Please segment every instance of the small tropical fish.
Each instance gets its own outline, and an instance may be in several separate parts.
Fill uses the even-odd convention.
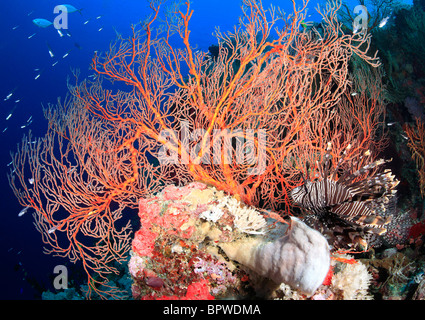
[[[57,227],[55,226],[51,228],[48,230],[49,235],[50,234],[56,231],[57,229]]]
[[[27,122],[27,123],[21,126],[21,129],[23,129],[29,126],[32,122],[32,120],[28,121]]]
[[[69,14],[70,13],[79,12],[82,16],[82,12],[83,8],[79,9],[75,8],[73,5],[67,4],[63,4],[62,6],[66,7]]]
[[[351,96],[355,96],[359,93],[356,92],[353,92],[352,91]]]
[[[64,54],[62,58],[66,58],[72,50],[71,48],[70,50],[69,50]]]
[[[11,110],[6,118],[6,120],[8,120],[12,117],[13,113],[15,110],[17,106],[16,103],[13,108]]]
[[[7,127],[5,127],[2,132],[3,133],[9,128]]]
[[[31,34],[33,35],[28,36],[28,39],[30,39],[36,35],[36,33]]]
[[[64,29],[64,32],[66,36],[71,37],[72,36],[70,32],[69,33],[69,29]]]
[[[36,75],[34,79],[37,80],[41,75],[43,71],[43,69],[39,70],[41,69],[38,69],[38,74]]]
[[[60,37],[63,37],[64,35],[61,30],[62,29],[57,29],[57,31]]]
[[[16,90],[17,88],[16,86],[6,97],[4,100],[5,101],[9,100],[12,96]]]
[[[15,26],[11,29],[13,30],[17,30],[15,29],[19,28],[19,25]]]
[[[28,181],[31,185],[34,184],[34,178],[29,178]]]
[[[24,215],[30,207],[28,206],[24,208],[18,213],[18,217],[20,217]]]
[[[39,18],[35,19],[33,19],[32,22],[37,26],[41,28],[46,28],[53,24],[53,23],[45,19]]]
[[[379,24],[379,28],[383,28],[387,23],[390,17],[391,16],[386,16],[388,17],[383,18]]]
[[[55,57],[54,56],[54,54],[48,42],[46,42],[47,48],[48,46],[48,51],[51,58]]]
[[[391,126],[397,123],[395,122],[391,122],[387,124],[387,126]]]
[[[53,63],[52,66],[53,67],[59,62],[57,61]]]
[[[26,124],[22,125],[21,128],[22,129],[28,126],[32,123],[32,116],[29,116],[31,117],[27,120]]]

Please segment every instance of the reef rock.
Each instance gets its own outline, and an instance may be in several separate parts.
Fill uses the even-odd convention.
[[[419,283],[418,287],[415,292],[412,299],[415,300],[425,300],[425,279],[421,279],[423,280]]]
[[[326,239],[317,231],[311,228],[296,218],[292,218],[289,225],[271,219],[272,213],[268,215],[259,212],[256,208],[248,206],[231,196],[199,182],[195,182],[183,187],[166,186],[163,191],[148,199],[141,199],[139,203],[140,230],[136,231],[129,264],[129,270],[133,280],[132,291],[134,299],[151,299],[226,298],[252,298],[253,288],[258,296],[272,295],[282,282],[305,294],[310,295],[321,285],[329,270],[330,264],[330,254]],[[201,293],[193,296],[188,293],[188,289],[199,283],[203,284]],[[267,282],[268,286],[257,285],[262,282]]]

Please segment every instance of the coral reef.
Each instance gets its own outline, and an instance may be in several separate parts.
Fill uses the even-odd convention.
[[[331,1],[322,12],[322,22],[310,30],[305,27],[306,5],[287,16],[265,10],[255,0],[244,0],[242,7],[246,19],[234,33],[216,33],[218,44],[209,53],[196,50],[189,40],[190,2],[174,12],[179,18],[171,22],[158,1],[150,1],[153,15],[126,39],[120,37],[107,53],[95,54],[92,65],[96,80],[69,84],[70,96],[62,103],[44,110],[50,125],[46,136],[33,142],[31,134],[24,138],[12,160],[9,182],[24,210],[33,209],[35,224],[50,253],[81,263],[89,281],[79,290],[74,288],[54,294],[47,292],[42,297],[64,299],[82,298],[81,291],[93,298],[121,298],[127,287],[127,281],[113,278],[121,273],[115,263],[128,262],[132,299],[222,299],[226,298],[327,299],[421,299],[425,296],[424,201],[418,197],[425,194],[424,136],[425,72],[423,63],[425,14],[423,1],[414,1],[412,8],[399,8],[389,20],[391,6],[397,1],[377,1],[368,28],[372,33],[347,31],[337,20],[339,1]],[[138,207],[141,226],[132,239],[131,222],[121,222],[124,210],[132,210]],[[291,217],[288,222],[277,214],[293,214],[293,202],[309,212],[303,220]],[[103,77],[132,89],[126,92],[102,86]],[[377,160],[394,158],[391,169],[377,170],[388,160]],[[395,189],[400,179],[400,204],[396,203]],[[385,130],[389,131],[391,149],[386,149]],[[379,50],[381,57],[368,53],[371,45]],[[163,29],[154,27],[158,21],[167,21]],[[389,22],[384,29],[379,27],[382,18]],[[182,47],[174,46],[174,34]],[[391,91],[385,92],[383,77]],[[378,68],[383,62],[386,74]]]
[[[122,275],[109,279],[123,291],[130,292],[130,298],[146,300],[155,299],[191,300],[198,299],[247,299],[258,298],[292,300],[425,299],[424,283],[425,261],[423,252],[424,222],[420,220],[412,226],[413,219],[406,213],[399,213],[388,232],[392,233],[368,252],[348,254],[330,250],[326,240],[318,231],[309,228],[297,218],[292,218],[290,225],[271,219],[271,212],[259,211],[212,187],[200,182],[193,182],[183,187],[167,186],[160,192],[150,198],[139,200],[139,216],[142,226],[135,234],[127,265],[122,266]],[[79,289],[72,288],[54,293],[48,291],[43,294],[43,299],[83,299],[88,284]],[[293,254],[287,254],[290,248]]]
[[[425,300],[425,279],[422,279],[419,284],[417,289],[413,297],[414,300]]]
[[[132,288],[133,298],[138,299],[178,299],[197,298],[201,299],[226,296],[238,295],[241,279],[246,274],[237,270],[234,264],[224,259],[219,253],[216,243],[224,241],[231,241],[238,237],[242,237],[245,232],[253,232],[260,233],[265,224],[250,221],[247,212],[237,205],[237,201],[226,196],[221,192],[202,183],[195,182],[181,188],[170,185],[164,188],[162,192],[149,199],[141,199],[139,203],[139,215],[142,227],[137,231],[133,240],[129,271],[134,281]],[[198,290],[200,294],[192,295],[194,290]],[[245,217],[245,223],[240,222]]]
[[[129,265],[129,271],[133,279],[132,292],[134,299],[198,299],[234,297],[243,298],[262,295],[256,288],[258,281],[269,282],[271,292],[284,282],[303,294],[312,295],[324,280],[330,265],[329,247],[325,238],[318,232],[308,227],[296,218],[292,218],[291,225],[267,223],[266,217],[258,211],[219,191],[202,183],[195,182],[183,187],[168,186],[160,193],[149,199],[141,199],[139,205],[139,215],[142,227],[135,233]],[[191,294],[196,289],[198,294]]]
[[[361,263],[355,263],[353,264],[344,264],[342,270],[333,276],[331,285],[336,295],[340,295],[342,300],[369,300],[373,298],[368,292],[372,276],[368,271],[366,266]]]
[[[389,126],[395,125],[391,138],[403,163],[404,170],[401,178],[406,179],[410,186],[409,192],[414,200],[412,205],[424,201],[418,197],[420,192],[423,198],[425,191],[424,152],[423,123],[425,119],[425,63],[423,54],[425,39],[423,29],[425,25],[425,8],[422,1],[413,1],[413,5],[395,6],[388,1],[387,5],[392,12],[390,20],[385,29],[374,29],[372,45],[379,51],[386,73],[384,79],[387,83],[389,103],[387,108],[389,112]],[[416,175],[413,170],[405,170],[410,166],[416,165],[417,169]],[[408,148],[410,150],[412,159],[410,159]],[[418,180],[420,185],[417,189]]]
[[[135,233],[128,269],[133,281],[131,289],[133,299],[249,299],[256,298],[302,300],[308,299],[317,300],[410,299],[417,290],[416,297],[422,297],[419,285],[422,279],[425,263],[423,259],[423,222],[418,222],[412,226],[413,221],[408,213],[397,213],[392,223],[387,225],[387,232],[367,252],[346,254],[340,251],[331,250],[325,237],[293,216],[288,224],[271,219],[272,212],[255,209],[212,187],[200,182],[193,182],[183,187],[169,185],[152,197],[139,200],[139,216],[142,227]]]

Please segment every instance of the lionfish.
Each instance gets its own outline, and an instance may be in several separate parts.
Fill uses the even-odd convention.
[[[320,180],[310,181],[308,176],[304,177],[304,184],[295,188],[291,192],[291,197],[293,201],[308,212],[304,220],[307,224],[321,232],[328,238],[330,245],[336,248],[358,247],[366,249],[370,240],[386,233],[386,226],[391,222],[391,216],[387,211],[389,205],[394,202],[396,192],[395,188],[399,182],[392,173],[390,169],[386,169],[382,172],[369,176],[365,174],[391,160],[380,159],[371,163],[352,173],[347,170],[338,177],[338,171],[346,153],[340,159],[335,168],[331,168],[331,156],[329,152],[331,148],[330,142],[321,165],[317,164],[319,171]],[[347,149],[352,148],[348,145]]]

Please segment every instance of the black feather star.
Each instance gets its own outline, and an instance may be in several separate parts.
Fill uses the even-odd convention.
[[[370,176],[364,174],[390,161],[381,159],[373,162],[352,173],[345,171],[338,176],[338,170],[344,159],[343,155],[335,168],[331,168],[331,156],[329,152],[331,148],[330,142],[328,148],[321,165],[318,164],[320,178],[312,182],[305,178],[304,184],[291,190],[291,197],[295,203],[308,212],[304,220],[307,224],[321,232],[327,237],[331,245],[335,248],[355,247],[359,246],[364,250],[368,245],[368,238],[384,234],[386,230],[386,226],[391,220],[391,215],[388,211],[388,206],[394,201],[396,192],[395,188],[399,182],[392,174],[390,168]]]

